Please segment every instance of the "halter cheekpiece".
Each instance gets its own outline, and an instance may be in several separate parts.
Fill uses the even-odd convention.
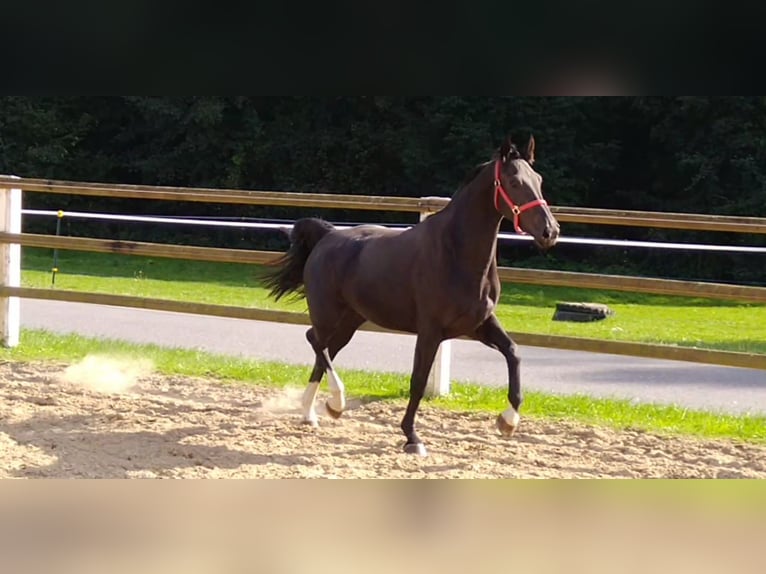
[[[503,187],[501,180],[501,174],[502,160],[497,160],[495,167],[495,206],[497,211],[500,212],[500,207],[499,200],[501,196],[513,214],[513,222],[515,230],[518,234],[526,235],[527,233],[520,228],[520,215],[524,212],[539,206],[548,206],[547,201],[543,199],[536,199],[520,206],[518,206],[513,202],[508,194]]]

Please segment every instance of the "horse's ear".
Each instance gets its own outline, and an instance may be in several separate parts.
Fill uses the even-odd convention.
[[[510,153],[514,146],[511,137],[506,137],[501,146],[499,153],[501,161],[504,163],[506,162],[508,158]]]
[[[530,165],[533,165],[535,161],[535,140],[533,135],[530,135],[529,140],[527,144],[523,149],[522,156]]]

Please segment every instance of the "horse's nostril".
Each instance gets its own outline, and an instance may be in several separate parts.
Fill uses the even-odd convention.
[[[548,239],[551,237],[551,228],[548,226],[546,226],[542,234],[542,237],[547,240]]]

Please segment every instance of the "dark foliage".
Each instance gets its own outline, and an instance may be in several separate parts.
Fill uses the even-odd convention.
[[[379,96],[1,96],[0,101],[0,172],[30,177],[124,183],[403,196],[451,195],[475,165],[488,159],[506,133],[534,131],[537,141],[537,169],[545,176],[545,195],[555,205],[766,216],[766,98],[754,96],[728,97],[661,97]],[[540,262],[528,248],[504,248],[500,254],[524,265],[532,262],[556,267],[622,269],[654,275],[766,282],[764,257],[588,249],[555,249],[551,260]],[[403,215],[368,212],[317,212],[310,210],[157,202],[27,194],[26,207],[113,212],[294,219],[319,215],[331,221],[403,221]],[[209,245],[285,247],[279,235],[128,224],[95,226],[72,222],[64,228],[67,233]],[[641,229],[564,228],[564,234],[659,240],[764,243],[762,239]],[[54,222],[29,221],[36,231],[51,232]]]

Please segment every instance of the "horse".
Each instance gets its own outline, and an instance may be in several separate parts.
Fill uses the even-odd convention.
[[[519,424],[522,398],[518,349],[494,314],[501,292],[496,259],[497,236],[504,217],[512,222],[517,233],[528,234],[543,252],[555,246],[561,230],[541,192],[543,179],[534,169],[535,141],[532,136],[519,148],[508,137],[489,161],[478,166],[472,179],[459,189],[444,209],[406,230],[367,225],[341,230],[318,218],[306,218],[296,221],[290,234],[290,248],[264,274],[264,281],[275,301],[288,294],[307,299],[311,327],[305,335],[317,358],[302,400],[303,423],[317,427],[316,398],[324,373],[328,374],[330,394],[325,406],[329,415],[337,420],[345,409],[345,388],[332,362],[366,320],[386,329],[416,334],[416,340],[408,404],[400,427],[406,438],[405,453],[426,456],[426,449],[415,429],[415,420],[439,345],[446,340],[467,336],[501,353],[507,362],[509,408],[497,417],[496,427],[503,436],[513,436]]]

